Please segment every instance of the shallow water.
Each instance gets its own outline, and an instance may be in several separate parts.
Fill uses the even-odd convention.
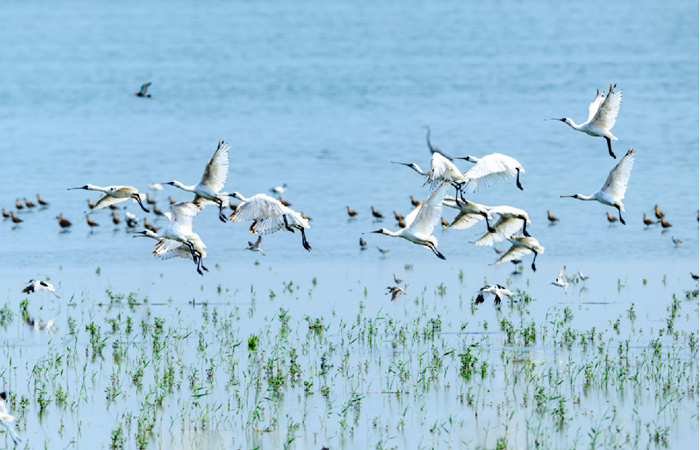
[[[59,4],[8,2],[0,19],[4,69],[0,73],[0,136],[0,205],[9,209],[17,198],[41,193],[49,208],[17,212],[23,224],[0,223],[4,248],[0,280],[15,321],[2,330],[2,360],[17,368],[0,373],[4,388],[32,400],[20,418],[20,433],[31,448],[105,445],[126,413],[135,417],[124,431],[128,448],[134,448],[138,415],[156,410],[156,426],[146,437],[152,447],[283,448],[291,423],[302,423],[305,400],[309,411],[292,444],[297,447],[494,448],[504,435],[512,448],[531,447],[546,437],[546,447],[571,448],[590,444],[589,427],[616,424],[625,431],[613,439],[622,447],[646,447],[652,431],[669,427],[665,443],[672,448],[698,447],[696,352],[688,347],[689,333],[698,331],[697,298],[685,300],[685,292],[698,289],[687,272],[698,272],[698,5],[690,2],[593,4],[416,2],[329,4],[318,2],[167,2],[104,4],[76,1]],[[85,200],[100,198],[68,187],[125,183],[143,189],[151,182],[197,182],[219,139],[232,144],[228,189],[249,196],[287,182],[286,199],[313,218],[308,238],[314,251],[304,252],[298,234],[280,233],[263,238],[264,257],[243,250],[252,236],[244,225],[221,224],[210,207],[196,218],[195,227],[208,247],[206,277],[197,275],[191,262],[153,260],[150,241],[134,240],[124,227],[114,230],[105,210],[91,216],[102,226],[92,233],[84,222]],[[370,248],[361,252],[356,244],[362,232],[395,227],[394,221],[372,222],[369,207],[408,214],[410,194],[424,200],[428,193],[415,173],[390,161],[429,163],[423,124],[432,125],[434,143],[450,154],[481,156],[498,151],[518,159],[525,169],[522,193],[510,181],[469,197],[476,202],[525,208],[534,223],[527,228],[546,249],[533,273],[525,256],[523,274],[513,275],[513,265],[487,266],[498,258],[492,249],[470,245],[484,229],[436,231],[444,263],[422,248],[374,234],[365,236]],[[597,191],[616,162],[607,155],[605,143],[543,118],[568,116],[582,123],[595,89],[605,90],[611,81],[625,92],[612,146],[619,159],[630,146],[638,150],[625,201],[627,226],[606,221],[606,207],[558,196]],[[516,366],[503,355],[524,353],[538,363],[534,372],[565,371],[567,361],[599,363],[629,338],[630,360],[651,361],[649,344],[659,337],[669,370],[685,370],[685,377],[657,395],[661,381],[628,382],[621,388],[595,380],[584,392],[582,378],[549,393],[552,380],[511,382]],[[153,325],[154,317],[165,318],[164,329],[192,331],[151,367],[162,368],[174,360],[179,388],[166,395],[162,409],[145,407],[162,384],[147,373],[139,390],[126,375],[137,367],[141,348],[152,348],[152,333],[141,334],[141,320]],[[485,281],[521,289],[537,300],[523,308],[494,310],[488,302],[472,312],[468,303]],[[270,394],[263,366],[275,350],[297,348],[303,377]],[[52,332],[29,330],[18,316],[23,281],[49,276],[62,298],[52,304],[47,293],[30,296],[28,315],[57,321]],[[568,307],[572,310],[571,330],[605,332],[594,344],[557,348],[549,318]],[[231,316],[235,337],[243,342],[234,352],[238,385],[229,388],[221,319]],[[521,319],[551,333],[532,342],[508,341],[498,324],[504,317],[520,329]],[[548,398],[566,397],[567,419],[561,428],[551,417],[557,399],[535,412],[532,399],[537,385],[546,386]],[[591,276],[586,290],[572,285],[567,295],[551,284],[562,265]],[[489,374],[461,377],[459,356],[474,342]],[[352,324],[360,313],[363,331],[378,317],[376,342],[351,342],[339,324]],[[69,393],[65,405],[57,404],[52,372],[27,375],[55,354],[63,355],[55,376]],[[408,282],[407,295],[392,303],[383,293],[394,272]],[[92,360],[87,324],[101,326],[105,358]],[[421,338],[397,345],[388,320],[420,330]],[[434,348],[446,355],[431,381],[418,381]],[[657,203],[674,227],[643,226],[642,214],[652,215]],[[206,395],[192,408],[188,377],[195,368]],[[105,289],[121,294],[137,293],[139,306],[110,305]],[[120,372],[121,393],[111,404],[104,399],[113,369]],[[134,333],[109,332],[118,313],[134,320]],[[169,186],[153,195],[165,211],[169,194],[182,201],[190,196]],[[291,334],[279,344],[279,308],[289,310]],[[112,343],[130,342],[122,365],[112,363]],[[666,321],[674,293],[682,302],[671,334]],[[252,333],[261,336],[261,352],[249,354],[245,342]],[[341,413],[354,392],[362,396],[361,407],[350,406],[344,428]],[[422,338],[428,320],[439,318],[443,324],[431,338]],[[307,336],[307,315],[329,329]],[[75,226],[63,233],[54,219],[61,211]],[[318,376],[323,353],[335,367],[325,377]],[[130,96],[150,80],[150,100]],[[215,383],[206,382],[205,365],[215,359]],[[40,415],[41,379],[51,402]],[[408,378],[397,380],[398,362],[407,361]],[[347,366],[366,370],[337,372],[348,349]],[[545,218],[547,209],[562,220],[552,227]],[[314,379],[313,395],[305,395],[303,381]],[[635,303],[634,335],[627,310]],[[68,316],[75,318],[77,333],[69,334]],[[348,221],[346,204],[361,214]],[[199,330],[208,351],[197,351]],[[206,431],[193,426],[205,414]],[[396,391],[401,384],[410,394],[376,394]],[[460,394],[478,395],[471,406]],[[657,432],[651,445],[665,445]],[[264,417],[250,418],[259,405]],[[619,335],[612,325],[622,315]],[[392,251],[381,257],[377,244]],[[216,307],[220,325],[210,320]],[[609,449],[614,436],[603,435]],[[134,203],[127,209],[142,216]]]

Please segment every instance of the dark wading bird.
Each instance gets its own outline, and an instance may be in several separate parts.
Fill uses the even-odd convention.
[[[140,91],[132,95],[139,97],[150,98],[151,96],[147,91],[148,88],[151,84],[151,82],[145,83],[147,84],[142,85]]]
[[[624,197],[633,166],[635,150],[630,149],[617,165],[611,170],[605,183],[601,189],[589,196],[578,194],[566,196],[561,196],[561,198],[570,197],[585,201],[597,201],[605,205],[612,206],[618,210],[620,222],[625,224],[620,212],[625,210],[622,201]]]
[[[589,107],[589,113],[588,120],[584,123],[580,125],[576,125],[570,118],[556,119],[544,119],[547,120],[557,120],[565,123],[575,130],[583,132],[591,136],[598,137],[604,137],[606,141],[610,156],[616,158],[612,150],[611,140],[618,140],[610,131],[615,124],[616,118],[618,114],[622,97],[622,91],[614,93],[615,86],[611,83],[609,92],[606,96],[604,91],[601,95],[598,90],[594,101]]]
[[[353,210],[348,206],[347,207],[347,212],[350,217],[353,217],[357,215],[357,212]]]
[[[559,221],[559,219],[553,215],[552,215],[550,211],[548,209],[547,213],[548,219],[551,223],[555,223],[555,222]]]

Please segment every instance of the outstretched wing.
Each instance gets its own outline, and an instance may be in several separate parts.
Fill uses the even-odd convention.
[[[201,184],[211,189],[215,192],[219,192],[224,186],[227,177],[229,160],[228,151],[230,146],[222,141],[219,142],[217,150],[209,161],[206,167],[200,183]]]
[[[229,219],[233,222],[239,222],[251,220],[274,218],[278,218],[291,210],[285,207],[277,200],[264,194],[257,194],[238,206],[238,208],[230,215]]]
[[[121,198],[113,197],[109,195],[106,195],[97,202],[93,208],[88,211],[88,213],[97,210],[104,208],[129,199],[129,197],[123,197]]]
[[[428,178],[425,184],[430,183],[432,190],[446,177],[450,178],[450,172],[454,174],[461,174],[461,171],[449,160],[436,151],[433,155],[431,162],[431,167],[428,173]]]
[[[192,233],[192,219],[199,213],[200,209],[198,206],[190,202],[179,202],[170,206],[171,220],[171,227],[183,234],[188,234]]]
[[[587,121],[588,122],[590,122],[595,116],[602,102],[606,97],[604,93],[602,95],[599,90],[597,90],[597,94],[595,100],[590,104],[589,109],[589,115]]]
[[[628,181],[630,177],[634,162],[634,154],[637,152],[633,149],[629,149],[625,156],[620,161],[611,171],[604,185],[601,189],[602,192],[618,199],[623,199],[627,188]]]
[[[519,230],[522,225],[522,221],[519,219],[500,217],[497,223],[493,227],[495,231],[494,233],[488,231],[480,238],[475,243],[476,246],[492,246],[495,242],[499,242],[504,240]]]
[[[497,265],[501,263],[508,262],[519,258],[524,255],[533,252],[529,248],[521,247],[511,246],[511,248],[499,258],[496,262],[490,265]]]
[[[435,227],[440,220],[442,209],[442,202],[447,191],[451,185],[447,182],[443,182],[426,200],[426,201],[409,214],[406,218],[407,227],[413,229],[414,232],[431,235]]]
[[[147,94],[147,90],[148,88],[151,84],[151,82],[149,82],[141,86],[141,91],[139,92],[143,95],[145,95]]]
[[[590,122],[599,127],[610,130],[614,126],[620,107],[622,96],[622,91],[614,93],[614,88],[611,84],[609,93],[601,103],[596,113]]]
[[[452,222],[450,225],[450,228],[459,230],[463,229],[467,229],[475,225],[484,218],[481,214],[477,214],[464,212],[460,212]]]
[[[566,280],[565,279],[566,266],[563,266],[557,277],[556,282],[561,283],[562,283]]]
[[[520,167],[518,161],[508,156],[497,153],[485,156],[476,163],[477,164],[464,174],[469,180],[466,184],[463,189],[467,193],[474,193],[516,176],[517,172],[516,168]]]

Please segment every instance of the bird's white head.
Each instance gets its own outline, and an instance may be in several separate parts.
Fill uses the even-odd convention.
[[[34,279],[30,279],[27,283],[33,283],[36,281]]]
[[[240,193],[236,192],[227,195],[230,197],[232,197],[239,200],[244,201],[245,201]]]

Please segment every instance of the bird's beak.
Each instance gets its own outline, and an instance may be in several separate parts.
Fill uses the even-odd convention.
[[[390,161],[394,164],[399,164],[409,166],[409,164],[400,162]]]
[[[69,188],[66,190],[74,190],[85,189],[85,187],[77,187],[73,188]]]
[[[560,198],[573,198],[576,196],[572,195],[564,195],[560,196]]]
[[[381,230],[377,230],[379,231],[373,231],[362,233],[365,234],[376,233],[381,234]]]
[[[565,119],[553,118],[549,118],[551,119],[543,119],[546,121],[554,120],[555,121],[560,121],[565,122]]]

